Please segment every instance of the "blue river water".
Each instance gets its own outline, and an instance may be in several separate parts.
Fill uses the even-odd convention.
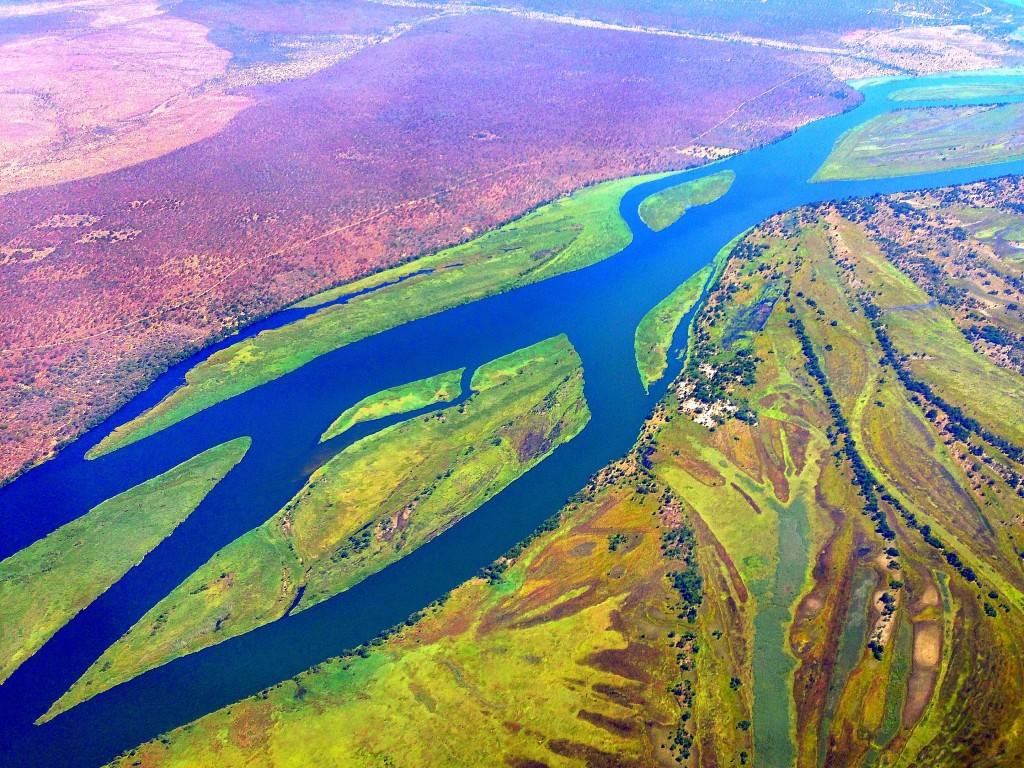
[[[45,464],[0,490],[0,558],[7,557],[102,501],[218,443],[246,434],[254,440],[248,455],[181,526],[132,571],[72,621],[0,688],[0,766],[93,766],[163,732],[276,683],[368,639],[444,594],[514,545],[581,488],[595,471],[629,450],[643,422],[681,365],[674,356],[665,379],[645,395],[633,358],[633,332],[645,312],[707,263],[735,236],[773,214],[812,202],[957,184],[1024,171],[1024,161],[886,180],[808,183],[841,133],[870,117],[901,106],[885,96],[905,81],[865,87],[865,101],[848,113],[814,122],[780,141],[708,167],[643,185],[626,194],[620,210],[635,235],[631,245],[614,257],[589,268],[416,321],[323,356],[291,374],[207,410],[167,430],[92,462],[82,455],[112,429],[154,404],[180,383],[191,365],[240,338],[296,319],[309,311],[285,310],[173,368],[117,414]],[[161,667],[84,703],[42,727],[32,724],[114,640],[217,550],[271,516],[301,487],[310,473],[345,445],[401,417],[358,426],[326,445],[318,444],[319,435],[347,406],[380,389],[463,366],[471,370],[490,359],[564,332],[582,356],[592,421],[580,435],[452,529],[356,587],[310,609]],[[717,202],[691,210],[668,230],[652,233],[636,215],[640,201],[654,191],[725,168],[737,174],[732,190]],[[685,321],[675,339],[677,347],[685,346]],[[942,78],[919,78],[913,82],[947,82]]]

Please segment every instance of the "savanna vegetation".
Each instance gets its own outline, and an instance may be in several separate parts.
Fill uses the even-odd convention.
[[[315,472],[302,490],[273,518],[225,547],[151,610],[83,675],[46,716],[50,717],[144,671],[311,606],[345,590],[442,533],[583,430],[590,417],[583,390],[581,361],[567,338],[561,335],[480,366],[471,378],[472,395],[461,404],[405,421],[355,442]]]
[[[1019,674],[1013,638],[1021,632],[1024,576],[1015,537],[1023,504],[1016,490],[1021,468],[1005,427],[967,389],[989,393],[995,366],[969,348],[951,321],[932,321],[929,356],[919,354],[903,314],[937,312],[860,227],[831,206],[775,217],[738,245],[719,284],[706,301],[693,332],[691,356],[677,389],[677,414],[661,431],[651,460],[657,474],[699,515],[721,546],[720,557],[751,596],[743,605],[748,654],[742,658],[752,677],[737,676],[753,689],[754,763],[812,765],[1001,765],[1019,758],[1013,738],[1024,726],[1021,692],[1000,677]],[[1019,380],[1008,392],[994,387],[1004,409],[1021,413]],[[946,389],[953,364],[962,386]],[[998,712],[997,722],[971,713]]]
[[[305,296],[472,238],[587,185],[631,175],[681,170],[776,138],[813,119],[848,106],[849,89],[817,65],[819,55],[728,41],[632,34],[626,47],[621,32],[452,8],[444,12],[350,0],[320,3],[187,2],[155,6],[133,2],[151,20],[142,26],[122,19],[99,32],[90,22],[125,4],[104,0],[81,14],[30,16],[11,71],[26,87],[3,102],[18,145],[54,152],[70,168],[83,169],[82,149],[125,157],[131,166],[82,181],[4,195],[0,250],[5,278],[0,287],[0,413],[0,482],[44,460],[142,391],[168,366]],[[26,95],[41,90],[52,93],[69,115],[86,115],[81,138],[21,131],[17,125],[55,125],[51,107]],[[131,75],[118,66],[116,52],[128,45],[147,67]],[[193,143],[175,152],[144,127],[151,123]],[[65,54],[86,70],[81,78],[52,77],[66,69]],[[3,173],[34,174],[33,166],[8,162]],[[15,119],[25,108],[33,117],[29,123]]]
[[[3,630],[0,636],[0,683],[7,679],[24,661],[35,653],[62,627],[137,564],[195,510],[212,488],[242,459],[249,447],[250,438],[239,438],[206,451],[156,477],[114,496],[0,563],[0,614],[3,618]]]

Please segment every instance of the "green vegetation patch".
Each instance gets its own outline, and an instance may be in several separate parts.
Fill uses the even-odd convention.
[[[1024,95],[1024,82],[1017,79],[1004,82],[964,83],[953,85],[940,85],[909,87],[892,92],[888,97],[892,101],[904,102],[911,101],[948,101],[972,99],[997,99],[1001,97],[1014,97]]]
[[[320,443],[338,436],[359,423],[410,412],[435,404],[453,401],[461,395],[461,378],[466,369],[462,368],[387,389],[381,391],[365,398],[342,413],[321,436]]]
[[[680,601],[671,576],[692,552],[692,538],[671,500],[620,465],[588,488],[564,512],[501,562],[506,566],[496,578],[474,578],[403,626],[365,647],[325,663],[258,696],[219,711],[122,757],[115,765],[153,767],[205,765],[414,765],[426,768],[459,765],[668,765],[689,752],[687,725],[693,706],[693,672],[688,670],[697,656],[716,655],[673,608]],[[607,546],[609,530],[625,539],[614,551]]]
[[[579,433],[591,418],[584,396],[581,360],[566,337],[560,335],[481,366],[472,380],[474,393],[465,403],[397,424],[349,446],[312,475],[304,488],[272,519],[226,546],[155,607],[99,659],[47,714],[48,718],[142,672],[316,604],[347,589],[427,542],[467,515]]]
[[[730,189],[735,179],[735,173],[729,169],[697,180],[685,182],[653,194],[643,200],[639,207],[639,216],[644,223],[655,232],[662,231],[680,219],[690,208],[711,203],[723,197]]]
[[[709,265],[690,277],[645,315],[635,331],[635,354],[638,370],[645,389],[662,378],[668,365],[668,352],[679,323],[698,301],[714,267]]]
[[[3,618],[3,631],[0,637],[0,683],[5,680],[60,629],[136,565],[194,511],[213,487],[243,458],[251,441],[245,436],[210,449],[160,475],[99,504],[83,516],[67,524],[0,563],[0,614]]]
[[[622,251],[631,241],[633,235],[618,211],[623,195],[635,186],[668,175],[658,174],[605,182],[556,201],[469,242],[377,274],[304,301],[301,306],[316,306],[368,288],[374,291],[351,297],[346,303],[333,305],[288,325],[265,331],[218,352],[186,373],[186,384],[132,421],[116,429],[86,455],[91,459],[142,439],[218,403],[290,373],[314,359],[346,345],[423,317],[591,265]]]
[[[1001,106],[938,107],[900,110],[879,115],[852,129],[839,138],[829,157],[813,177],[811,181],[884,178],[933,172],[1015,160],[1024,156],[1024,104],[1009,104]]]

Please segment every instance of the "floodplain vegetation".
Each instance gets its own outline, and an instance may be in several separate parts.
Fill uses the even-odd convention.
[[[647,313],[636,328],[634,343],[637,366],[646,391],[654,383],[661,380],[668,366],[668,353],[679,324],[698,302],[713,269],[709,265],[693,275]]]
[[[886,178],[957,169],[1024,158],[1024,103],[1011,103],[1000,105],[910,108],[883,113],[848,131],[838,139],[830,155],[811,181]]]
[[[959,283],[893,251],[897,231],[914,234],[916,220],[899,221],[900,198],[807,208],[773,217],[738,242],[692,323],[684,370],[651,416],[630,455],[606,469],[556,517],[476,578],[372,643],[131,751],[115,765],[274,765],[315,761],[335,764],[452,765],[501,761],[514,766],[626,765],[1003,766],[1024,762],[1024,662],[1017,651],[1024,627],[1022,398],[1020,375],[975,348],[952,306],[930,299],[922,284]],[[965,213],[967,198],[980,208],[984,184],[964,199],[954,215],[977,228],[958,243],[982,252],[1020,225],[1002,215]],[[947,209],[934,196],[925,215],[939,219]]]
[[[365,398],[342,413],[321,436],[320,442],[324,442],[340,435],[357,424],[382,418],[418,410],[434,404],[454,401],[461,395],[461,380],[465,369],[457,369],[378,392]]]
[[[680,219],[689,208],[709,204],[723,197],[730,189],[735,179],[735,173],[729,169],[691,181],[685,182],[655,193],[643,200],[639,207],[639,217],[652,230],[656,232],[664,230]]]
[[[0,684],[60,629],[136,565],[194,511],[214,486],[243,458],[251,442],[245,436],[212,448],[156,477],[114,496],[0,563],[0,614],[3,618],[3,631],[0,637]]]
[[[590,265],[618,253],[630,243],[633,235],[618,211],[622,196],[634,186],[664,175],[652,175],[615,180],[591,187],[542,207],[505,226],[465,243],[384,271],[301,302],[303,308],[331,304],[286,326],[266,331],[221,350],[186,373],[186,383],[132,421],[117,428],[86,455],[95,458],[146,437],[222,401],[280,377],[335,349],[416,319]],[[347,296],[345,303],[331,303]]]
[[[344,591],[445,531],[575,436],[585,427],[591,417],[583,392],[583,373],[580,358],[565,336],[557,336],[478,367],[471,380],[472,395],[462,403],[396,424],[352,444],[316,471],[296,496],[266,523],[228,544],[152,609],[84,674],[47,714],[44,720],[147,670],[307,608]]]

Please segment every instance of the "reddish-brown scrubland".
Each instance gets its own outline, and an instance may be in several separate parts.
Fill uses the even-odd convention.
[[[6,477],[109,414],[174,359],[215,337],[315,290],[475,234],[573,189],[601,179],[695,164],[691,143],[742,149],[774,138],[811,119],[843,108],[847,91],[816,69],[765,95],[718,126],[744,103],[802,71],[797,54],[737,44],[590,29],[490,14],[473,14],[426,22],[310,77],[244,91],[257,102],[240,113],[219,134],[131,168],[49,188],[12,193],[3,198],[0,250],[4,279],[0,288],[0,409],[5,415],[0,474]]]

